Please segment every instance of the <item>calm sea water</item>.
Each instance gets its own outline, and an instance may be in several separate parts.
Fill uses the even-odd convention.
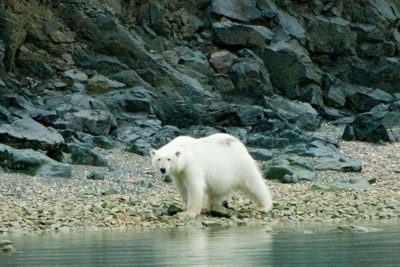
[[[253,228],[249,227],[214,228],[186,230],[157,230],[145,232],[80,232],[40,235],[0,236],[0,239],[11,239],[17,251],[10,254],[0,254],[0,266],[400,266],[400,224],[389,227],[385,227],[384,231],[369,233],[338,233],[327,230],[311,232],[302,230],[279,233],[269,233],[262,227]]]

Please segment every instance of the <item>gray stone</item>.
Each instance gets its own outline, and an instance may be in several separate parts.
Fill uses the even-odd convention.
[[[14,251],[13,243],[9,240],[0,240],[0,253],[5,252],[5,253],[9,253]]]
[[[294,156],[282,156],[265,163],[262,168],[264,175],[265,179],[276,179],[282,182],[291,183],[295,183],[301,181],[313,181],[317,179],[317,174],[311,165],[306,161],[301,158]]]
[[[227,208],[223,206],[220,204],[213,203],[212,205],[211,203],[210,212],[211,216],[218,217],[230,218],[231,217],[235,214],[235,211],[233,209]]]
[[[248,149],[250,154],[255,160],[264,161],[268,161],[272,159],[273,157],[273,155],[271,151],[267,149],[257,148],[250,148]]]
[[[82,110],[77,112],[71,113],[67,113],[64,117],[66,128],[69,129],[82,132],[87,133],[94,135],[108,135],[112,127],[116,126],[116,122],[114,117],[109,111],[97,110]]]
[[[311,51],[319,53],[326,53],[334,55],[346,53],[350,53],[352,48],[352,39],[350,26],[350,22],[345,20],[341,18],[333,18],[317,17],[309,22],[308,21],[307,32],[307,38],[309,42],[310,48]]]
[[[46,127],[32,119],[27,117],[23,118],[15,121],[10,124],[4,124],[0,125],[0,138],[3,143],[17,148],[30,148],[47,150],[48,149],[56,146],[63,143],[64,141],[63,137],[54,129],[50,127]]]
[[[95,172],[90,173],[87,177],[87,179],[94,180],[104,180],[105,178],[105,177],[104,173],[98,172],[95,171]]]
[[[290,88],[303,85],[310,83],[320,84],[321,80],[321,71],[314,65],[307,52],[299,43],[294,41],[284,42],[280,42],[274,43],[269,46],[258,47],[254,49],[255,53],[260,57],[270,74],[272,83],[279,88]]]
[[[79,83],[86,82],[88,79],[88,75],[84,72],[78,70],[72,69],[64,72],[64,76],[71,79],[75,82],[81,82]]]
[[[271,83],[269,74],[264,65],[260,64],[260,62],[250,58],[241,58],[236,60],[233,64],[230,69],[229,74],[238,92],[242,95],[255,97],[259,97],[272,95],[273,91],[273,87]]]
[[[256,4],[254,0],[233,0],[231,1],[217,0],[212,1],[211,10],[212,13],[232,19],[239,21],[248,22],[253,21],[251,20],[261,19],[261,13],[259,9],[257,9]]]
[[[322,157],[321,157],[318,157],[313,160],[315,169],[321,171],[329,171],[350,172],[361,172],[362,168],[362,166],[360,162],[353,160],[345,158]]]
[[[43,154],[35,151],[31,149],[17,149],[1,144],[0,145],[0,163],[3,168],[9,169],[25,173],[29,175],[36,175],[40,177],[58,177],[71,178],[71,166],[68,164],[60,163],[55,161]]]
[[[337,188],[343,190],[367,190],[371,189],[370,183],[369,183],[368,179],[361,177],[354,177],[356,178],[351,178],[347,180],[337,180],[331,183],[330,186],[334,188]]]
[[[62,147],[63,152],[64,152],[70,155],[69,158],[71,164],[75,164],[88,165],[105,167],[109,164],[108,163],[105,157],[99,153],[93,150],[83,146],[76,144],[66,144],[68,145]]]
[[[321,119],[318,113],[310,104],[296,101],[289,101],[276,95],[272,97],[264,97],[265,101],[265,107],[271,109],[281,117],[284,118],[289,122],[303,130],[313,130],[318,128],[321,122]]]
[[[260,46],[265,45],[270,43],[273,38],[273,32],[267,28],[263,26],[253,25],[245,25],[228,21],[223,22],[218,22],[213,24],[212,26],[215,36],[216,42],[226,45],[235,46],[242,46],[247,47]]]
[[[169,216],[172,216],[183,211],[183,209],[173,204],[171,204],[170,206],[169,204],[168,210],[167,212]]]
[[[400,116],[399,112],[393,111],[379,111],[375,112],[370,112],[362,113],[356,116],[354,122],[347,127],[342,137],[345,140],[356,140],[375,143],[384,142],[393,142],[400,141]]]
[[[388,104],[392,102],[394,102],[395,98],[390,94],[384,91],[379,89],[376,89],[369,92],[359,92],[349,95],[346,100],[346,106],[359,112],[368,112],[374,107],[380,104]]]

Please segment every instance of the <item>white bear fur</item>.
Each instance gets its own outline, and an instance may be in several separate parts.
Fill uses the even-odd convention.
[[[206,204],[207,209],[213,203],[221,204],[225,196],[235,189],[239,189],[254,200],[260,210],[267,212],[271,210],[272,206],[271,194],[260,173],[255,162],[248,152],[246,148],[240,140],[228,134],[220,133],[197,139],[187,136],[181,136],[176,138],[158,150],[151,150],[152,165],[159,170],[163,168],[164,174],[172,177],[174,185],[182,198],[185,211],[183,216],[195,217],[200,214],[205,196],[209,199]]]

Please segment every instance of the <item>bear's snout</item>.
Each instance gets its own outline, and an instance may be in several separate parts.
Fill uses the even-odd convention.
[[[163,174],[167,173],[166,172],[166,169],[164,168],[160,168],[160,172]]]

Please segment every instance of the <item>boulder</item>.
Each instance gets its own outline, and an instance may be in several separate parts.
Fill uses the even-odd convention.
[[[17,148],[27,148],[47,150],[64,143],[64,139],[54,128],[50,127],[46,127],[32,119],[28,117],[24,117],[24,118],[16,120],[10,124],[4,124],[0,125],[0,138],[4,144]]]
[[[390,111],[374,110],[374,109],[369,112],[363,113],[357,115],[352,123],[347,125],[345,130],[342,136],[343,139],[349,141],[356,141],[354,140],[369,142],[373,143],[386,142],[393,142],[400,141],[400,115],[399,111]]]
[[[221,50],[211,54],[210,59],[210,63],[212,66],[218,73],[227,74],[233,62],[237,57],[237,56],[227,50]]]
[[[353,46],[352,41],[353,43],[352,35],[350,27],[350,21],[345,20],[339,17],[328,18],[320,16],[316,16],[315,18],[308,22],[307,27],[307,39],[309,43],[309,49],[314,53],[326,53],[331,55],[346,54],[351,53],[352,48]]]
[[[236,88],[236,93],[242,95],[253,97],[257,97],[268,96],[272,95],[273,91],[273,87],[271,83],[269,74],[264,65],[257,61],[253,59],[249,58],[240,58],[235,60],[230,69],[229,74]]]
[[[374,107],[380,104],[389,104],[396,99],[390,94],[380,89],[375,89],[368,92],[357,92],[348,96],[346,100],[345,106],[358,112],[368,112]]]
[[[262,19],[261,12],[257,7],[255,0],[234,0],[230,1],[218,0],[213,0],[211,6],[211,12],[217,15],[229,18],[237,21],[248,22],[258,19]]]
[[[274,158],[274,159],[265,163],[262,168],[263,169],[264,177],[267,179],[276,179],[286,183],[296,183],[302,181],[313,181],[317,179],[317,174],[312,166],[306,161],[298,157],[288,156]]]
[[[116,127],[117,123],[113,115],[109,111],[99,110],[82,110],[77,112],[64,114],[64,120],[59,120],[54,123],[55,127],[59,129],[68,129],[81,132],[88,133],[95,136],[104,135],[108,135],[112,128]]]
[[[232,46],[250,47],[259,46],[265,45],[270,43],[273,38],[274,33],[267,28],[263,26],[255,25],[245,25],[228,21],[213,23],[212,27],[214,32],[215,38],[215,42],[225,45]]]
[[[105,167],[109,165],[105,157],[99,153],[89,148],[76,144],[65,144],[58,149],[52,151],[47,154],[55,155],[58,160],[62,160],[72,164],[88,165]],[[62,155],[62,158],[57,157]]]
[[[307,52],[298,42],[294,41],[285,42],[281,41],[281,42],[274,43],[269,46],[258,47],[253,50],[262,60],[271,75],[272,84],[279,88],[283,88],[285,89],[299,86],[311,83],[320,84],[321,80],[321,71],[314,65]]]
[[[0,164],[3,168],[25,173],[29,175],[35,175],[41,177],[58,177],[71,178],[71,166],[68,164],[58,162],[52,159],[41,153],[35,151],[31,149],[16,149],[6,145],[0,144]]]
[[[265,107],[272,110],[274,112],[280,117],[283,118],[294,125],[300,129],[309,131],[317,129],[320,125],[321,119],[317,111],[308,103],[301,102],[297,101],[290,101],[279,96],[275,95],[271,97],[264,97],[265,103]]]

